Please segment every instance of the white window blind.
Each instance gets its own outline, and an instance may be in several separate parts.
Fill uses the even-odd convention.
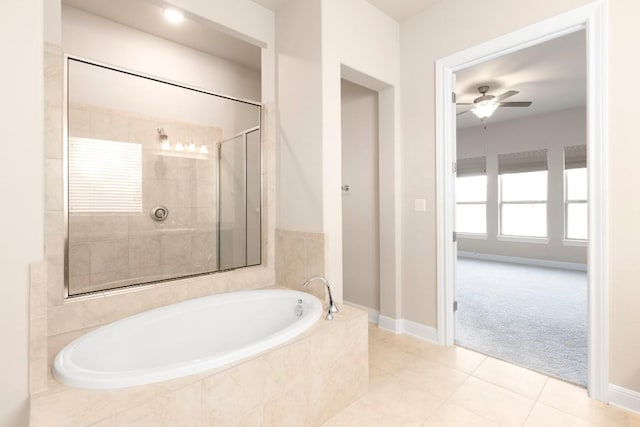
[[[84,138],[69,138],[69,212],[74,213],[111,212],[142,212],[142,148],[140,144]]]
[[[586,145],[577,145],[577,146],[564,147],[565,169],[579,169],[587,167],[587,160]]]
[[[531,151],[503,154],[499,154],[498,158],[499,174],[531,172],[547,170],[547,150],[545,149]]]
[[[457,177],[475,176],[486,175],[486,157],[477,157],[473,158],[463,158],[457,160]]]

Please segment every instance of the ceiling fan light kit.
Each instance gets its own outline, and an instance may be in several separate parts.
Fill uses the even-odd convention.
[[[499,103],[493,100],[486,100],[478,103],[470,110],[474,115],[480,119],[484,119],[490,117],[495,111],[499,107]]]
[[[465,105],[470,106],[469,108],[456,114],[460,115],[470,111],[481,120],[486,130],[486,119],[492,116],[493,113],[500,107],[528,107],[533,103],[529,101],[519,102],[501,102],[507,98],[513,96],[519,93],[518,91],[510,90],[498,96],[490,95],[487,94],[490,87],[487,85],[477,87],[481,95],[481,96],[474,99],[473,103],[459,103],[456,105]]]

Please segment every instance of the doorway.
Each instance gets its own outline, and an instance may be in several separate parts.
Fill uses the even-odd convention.
[[[344,300],[367,310],[375,322],[380,310],[380,262],[379,187],[379,152],[378,93],[372,90],[343,79],[341,83],[341,130],[342,152],[342,222],[343,262],[343,284]]]
[[[451,94],[456,86],[454,73],[479,63],[557,38],[582,29],[586,30],[587,44],[587,143],[589,204],[588,209],[588,229],[589,233],[588,250],[588,305],[588,388],[590,396],[596,399],[606,401],[608,385],[607,318],[607,255],[605,250],[607,237],[606,194],[606,78],[604,66],[606,54],[604,9],[602,3],[593,3],[441,59],[436,62],[436,133],[437,205],[438,253],[437,273],[438,291],[438,332],[440,344],[454,345],[455,317],[454,311],[455,293],[455,269],[456,247],[454,231],[455,227],[455,174],[452,166],[456,161],[455,108]]]
[[[456,153],[457,174],[455,179],[457,250],[455,284],[457,307],[455,322],[455,344],[583,386],[587,385],[587,241],[586,88],[586,33],[582,30],[469,67],[456,73]]]

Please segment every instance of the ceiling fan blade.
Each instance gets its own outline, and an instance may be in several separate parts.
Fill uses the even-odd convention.
[[[532,103],[531,101],[528,101],[524,102],[501,102],[500,105],[502,107],[528,107],[532,105]]]
[[[464,106],[473,105],[473,103],[456,103],[456,106]]]
[[[472,110],[468,109],[457,113],[456,116],[459,116],[468,112]]]
[[[515,95],[519,93],[518,91],[510,90],[496,97],[496,101],[500,101],[507,98]]]

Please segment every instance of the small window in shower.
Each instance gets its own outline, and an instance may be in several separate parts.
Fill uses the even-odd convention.
[[[85,138],[69,138],[69,213],[137,213],[142,211],[142,148],[141,144]]]

